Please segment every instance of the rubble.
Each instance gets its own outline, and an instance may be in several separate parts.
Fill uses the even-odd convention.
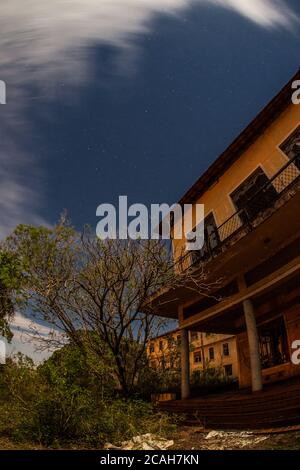
[[[255,446],[261,442],[269,438],[269,435],[262,435],[258,436],[253,433],[249,431],[243,431],[239,432],[235,431],[210,431],[204,439],[209,442],[205,447],[205,449],[214,450],[239,449]]]
[[[131,440],[122,442],[120,447],[114,445],[110,443],[106,443],[104,447],[105,450],[166,450],[174,445],[174,441],[165,439],[149,433],[147,434],[141,435],[133,437]]]

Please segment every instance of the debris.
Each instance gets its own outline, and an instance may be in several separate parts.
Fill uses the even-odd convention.
[[[156,436],[152,434],[148,433],[148,434],[141,435],[133,437],[131,440],[122,442],[120,447],[118,447],[110,443],[106,443],[104,447],[105,450],[165,450],[169,448],[174,445],[174,440],[169,440]]]
[[[120,447],[118,447],[114,445],[111,443],[106,443],[103,448],[105,450],[120,450]]]
[[[232,431],[210,431],[204,439],[207,441],[210,441],[206,448],[211,450],[238,449],[246,447],[250,447],[255,446],[261,442],[269,438],[270,437],[265,435],[257,436],[249,431],[236,432]]]

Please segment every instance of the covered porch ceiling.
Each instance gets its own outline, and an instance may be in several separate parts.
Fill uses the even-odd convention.
[[[300,268],[294,275],[285,279],[273,286],[266,289],[258,293],[251,298],[253,302],[254,308],[259,314],[257,317],[258,324],[270,318],[283,313],[292,305],[296,302],[300,302]],[[188,324],[190,330],[210,333],[229,334],[236,335],[246,330],[246,326],[242,300],[236,304],[225,309],[214,315],[210,315],[205,318],[193,322],[191,321],[183,322],[182,326],[187,328]],[[289,299],[289,294],[294,291],[298,293],[296,298]]]

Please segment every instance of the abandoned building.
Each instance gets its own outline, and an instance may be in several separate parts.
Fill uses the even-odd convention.
[[[194,331],[189,331],[189,354],[190,374],[202,372],[206,369],[210,369],[220,375],[231,380],[238,380],[238,365],[236,341],[236,337],[232,335],[213,334]],[[147,348],[147,354],[150,365],[153,369],[162,371],[169,370],[180,371],[181,366],[180,362],[181,336],[181,332],[178,328],[151,339],[148,343]]]
[[[280,382],[300,376],[300,366],[291,362],[293,341],[300,339],[300,106],[292,103],[292,83],[300,78],[300,71],[291,80],[272,100],[183,196],[179,204],[196,203],[205,204],[205,244],[201,250],[184,252],[185,240],[173,240],[173,252],[178,269],[207,269],[209,280],[224,279],[212,297],[198,295],[185,288],[162,290],[149,299],[159,315],[178,320],[181,336],[181,370],[182,378],[181,395],[183,400],[190,396],[190,369],[189,332],[201,332],[236,336],[237,346],[239,387],[257,392],[263,390],[266,384]],[[300,392],[300,381],[299,377],[298,397]]]

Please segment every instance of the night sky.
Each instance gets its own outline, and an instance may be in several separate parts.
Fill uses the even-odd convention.
[[[48,7],[47,2],[29,1],[32,15],[21,12],[14,16],[20,0],[4,0],[5,7],[0,13],[0,37],[6,50],[0,69],[0,78],[7,81],[7,105],[0,107],[1,142],[0,159],[1,232],[6,233],[18,223],[54,223],[65,208],[78,229],[85,223],[96,224],[95,208],[102,202],[116,203],[118,195],[127,195],[130,203],[175,202],[257,113],[289,79],[299,66],[300,32],[297,16],[300,12],[299,2],[252,0],[240,2],[233,1],[162,0],[151,2],[147,0],[81,0],[73,1],[78,17],[74,21],[65,1],[56,0]],[[224,8],[220,4],[237,4],[242,2],[244,7]],[[58,21],[51,13],[62,13]],[[32,6],[45,3],[41,10]],[[253,4],[247,11],[245,4]],[[125,8],[126,4],[136,8]]]
[[[300,0],[74,0],[70,2],[63,0],[1,0],[0,15],[0,78],[7,84],[7,104],[0,107],[0,236],[6,235],[19,223],[53,224],[65,208],[78,230],[86,223],[97,226],[96,209],[101,202],[116,203],[119,195],[127,195],[130,203],[174,203],[290,78],[300,65]]]

